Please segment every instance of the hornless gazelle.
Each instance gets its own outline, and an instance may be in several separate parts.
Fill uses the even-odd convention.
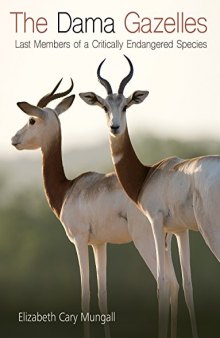
[[[166,234],[175,234],[178,244],[185,298],[190,314],[193,336],[194,338],[198,337],[193,300],[193,292],[191,280],[189,241],[188,230],[200,231],[205,241],[218,260],[220,261],[220,224],[219,220],[220,194],[220,156],[209,156],[196,158],[189,160],[184,160],[174,157],[165,159],[153,165],[143,165],[138,158],[131,143],[128,131],[126,117],[126,111],[131,105],[141,103],[148,95],[149,91],[136,91],[127,98],[123,94],[125,86],[133,76],[133,66],[129,58],[125,56],[128,61],[130,68],[129,74],[122,80],[117,93],[113,93],[110,83],[100,75],[103,60],[97,70],[98,79],[108,92],[105,99],[92,92],[81,93],[80,97],[87,103],[91,105],[97,105],[105,110],[109,132],[109,138],[113,164],[119,180],[125,191],[130,198],[142,211],[151,224],[156,246],[157,264],[157,281],[159,297],[159,338],[167,338],[169,306],[169,289],[166,270]]]
[[[91,172],[84,173],[71,181],[66,178],[63,167],[61,149],[61,129],[59,115],[70,107],[74,99],[74,94],[65,98],[54,109],[46,108],[47,104],[53,100],[68,95],[73,87],[73,83],[67,91],[57,94],[55,93],[60,83],[60,81],[52,92],[41,99],[36,106],[23,102],[18,103],[19,108],[30,116],[28,123],[12,137],[12,144],[19,150],[41,148],[42,153],[43,173],[45,192],[49,205],[61,222],[70,241],[75,245],[78,257],[81,277],[82,305],[82,310],[85,314],[89,312],[90,302],[89,273],[88,244],[92,246],[95,258],[97,273],[99,307],[102,314],[107,314],[106,261],[106,243],[122,244],[133,241],[140,254],[156,280],[156,253],[153,235],[149,221],[137,208],[133,202],[126,196],[114,173],[102,174]],[[178,294],[179,287],[174,272],[171,255],[171,234],[167,240],[168,248],[166,256],[168,287],[172,311],[172,323],[173,333],[176,329],[176,318]],[[89,323],[87,320],[84,327],[84,337],[89,338]],[[105,338],[111,337],[108,322],[105,326]]]

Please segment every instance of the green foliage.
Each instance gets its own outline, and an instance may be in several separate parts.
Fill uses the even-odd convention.
[[[146,137],[145,135],[141,135],[137,138],[134,138],[133,142],[136,150],[143,162],[143,163],[147,163],[152,164],[162,159],[167,157],[176,156],[184,159],[207,155],[215,155],[220,153],[220,144],[218,141],[210,140],[205,140],[183,141],[175,139],[163,139],[152,137]]]

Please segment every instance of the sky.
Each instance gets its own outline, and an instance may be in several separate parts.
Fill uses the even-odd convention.
[[[220,139],[220,102],[219,87],[220,71],[219,23],[220,3],[216,0],[209,2],[202,0],[186,0],[182,1],[170,0],[145,1],[137,0],[103,2],[99,0],[75,2],[71,0],[56,1],[2,0],[0,19],[1,23],[1,68],[2,82],[1,91],[0,130],[1,139],[0,146],[2,157],[17,158],[19,152],[10,145],[10,138],[27,122],[27,116],[19,110],[15,102],[26,101],[35,105],[40,98],[51,90],[62,77],[63,80],[60,90],[66,90],[70,84],[70,76],[74,81],[74,90],[76,98],[71,108],[61,116],[63,143],[64,149],[98,144],[109,137],[104,112],[100,108],[86,105],[78,96],[79,92],[92,91],[103,97],[107,96],[105,90],[98,82],[96,73],[99,63],[106,58],[101,74],[110,81],[115,92],[121,80],[129,70],[127,62],[123,56],[124,53],[132,60],[134,67],[134,75],[124,92],[127,97],[135,90],[149,90],[149,96],[142,104],[133,106],[126,113],[131,137],[137,137],[143,133],[156,135],[160,137],[175,137],[183,139],[209,138]],[[124,26],[124,17],[131,11],[137,12],[140,17],[175,17],[177,12],[184,12],[185,16],[206,17],[208,29],[206,33],[180,34],[160,34],[128,33]],[[87,41],[91,44],[93,40],[124,41],[128,39],[147,41],[173,41],[175,46],[177,40],[207,43],[207,48],[185,49],[132,49],[124,47],[120,50],[111,48],[107,49],[84,48],[54,49],[15,48],[15,41],[20,42],[37,40],[70,42],[72,44],[81,40],[82,44]],[[73,17],[112,17],[115,21],[115,34],[84,33],[78,34],[71,31],[62,34],[57,32],[57,12],[67,12]],[[9,13],[14,11],[25,12],[36,20],[40,17],[45,17],[48,22],[48,30],[45,34],[26,32],[22,32],[22,25],[19,20],[19,32],[15,33],[15,18]],[[54,107],[55,103],[51,103],[50,107]]]

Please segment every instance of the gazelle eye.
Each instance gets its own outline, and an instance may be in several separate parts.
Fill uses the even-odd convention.
[[[30,118],[29,120],[29,124],[32,125],[36,124],[34,123],[36,122],[34,118]]]
[[[104,106],[104,109],[107,114],[108,109],[107,111],[107,107]]]
[[[124,106],[123,111],[124,112],[126,112],[127,106]]]

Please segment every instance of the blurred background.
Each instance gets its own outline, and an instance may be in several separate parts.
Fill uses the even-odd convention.
[[[25,311],[33,313],[58,312],[80,313],[80,278],[77,258],[74,246],[67,239],[62,226],[49,209],[43,192],[40,151],[30,152],[19,152],[10,145],[10,137],[27,122],[27,116],[19,111],[16,102],[25,101],[34,104],[54,87],[60,78],[64,78],[60,91],[66,90],[70,84],[70,76],[74,81],[74,92],[76,96],[73,106],[61,118],[63,137],[63,152],[64,166],[68,177],[72,178],[85,171],[110,172],[112,168],[104,113],[99,108],[86,105],[78,96],[79,92],[93,91],[105,98],[106,92],[97,80],[96,71],[99,64],[103,59],[107,59],[102,69],[102,76],[110,81],[115,92],[129,68],[123,54],[127,55],[134,63],[134,76],[125,89],[125,95],[129,96],[135,90],[149,90],[149,96],[143,104],[133,106],[128,113],[128,123],[132,141],[139,156],[143,162],[151,164],[167,156],[177,156],[185,158],[208,154],[220,154],[220,100],[219,89],[220,67],[219,20],[220,0],[213,0],[211,5],[205,0],[185,0],[177,4],[176,0],[135,0],[128,0],[120,5],[118,1],[104,2],[100,0],[74,2],[70,0],[55,1],[3,0],[0,13],[1,58],[0,68],[2,83],[1,87],[0,132],[0,328],[5,337],[83,337],[82,325],[62,324],[18,324],[18,311]],[[109,311],[116,311],[116,323],[111,324],[112,338],[157,337],[157,295],[155,282],[133,245],[108,245],[108,297]],[[190,233],[192,274],[194,290],[194,298],[200,338],[218,337],[220,318],[220,266],[198,233]],[[127,39],[150,41],[167,41],[180,39],[189,42],[198,41],[207,43],[207,49],[188,49],[183,51],[176,48],[155,50],[125,48],[121,51],[113,49],[23,49],[15,48],[15,41],[68,41],[72,46],[75,41],[90,42],[94,39],[113,41],[117,39],[126,43]],[[183,11],[187,17],[207,17],[208,32],[204,34],[128,34],[123,25],[126,14],[134,10],[142,17],[176,17],[176,13]],[[67,11],[74,17],[114,17],[116,34],[75,34],[71,32],[64,34],[57,34],[57,11]],[[46,34],[32,33],[30,28],[24,33],[15,33],[15,23],[11,11],[25,12],[36,19],[42,16],[48,19],[48,30]],[[184,300],[182,289],[180,288],[178,326],[178,338],[192,337],[188,312]],[[96,279],[93,256],[90,252],[91,267],[92,312],[98,313]],[[173,241],[173,256],[180,286],[181,279],[175,238]],[[103,326],[94,324],[92,328],[92,338],[104,337]]]

